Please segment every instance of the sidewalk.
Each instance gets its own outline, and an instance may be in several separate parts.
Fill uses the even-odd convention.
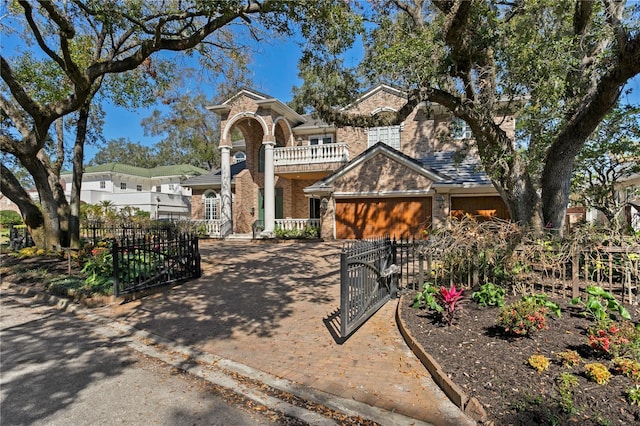
[[[336,312],[339,307],[339,269],[341,244],[337,243],[266,243],[201,241],[203,277],[166,291],[124,304],[92,309],[96,314],[117,319],[123,323],[197,351],[216,355],[304,386],[349,400],[354,400],[436,425],[470,425],[475,424],[455,406],[434,383],[426,369],[407,347],[395,324],[396,301],[389,302],[347,340],[343,342],[336,335]]]

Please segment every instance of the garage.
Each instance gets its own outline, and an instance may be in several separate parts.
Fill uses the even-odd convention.
[[[459,219],[468,214],[477,220],[482,221],[496,218],[508,220],[510,216],[508,209],[506,205],[500,196],[485,196],[463,197],[451,197],[451,216]]]
[[[404,197],[402,198],[370,198],[348,199],[337,199],[335,215],[336,219],[336,239],[358,239],[378,237],[388,235],[398,237],[418,236],[431,225],[432,213],[432,197]]]

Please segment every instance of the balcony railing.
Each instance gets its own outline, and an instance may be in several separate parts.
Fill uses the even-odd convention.
[[[221,219],[203,220],[195,220],[191,220],[192,225],[194,226],[198,234],[202,234],[214,238],[221,238]]]
[[[345,163],[349,161],[349,154],[348,145],[344,143],[335,143],[333,144],[318,145],[287,147],[283,147],[274,149],[274,166],[288,166],[335,163]]]
[[[275,226],[277,229],[290,230],[302,230],[306,227],[310,227],[318,229],[320,228],[320,219],[298,218],[289,218],[285,219],[275,219]]]

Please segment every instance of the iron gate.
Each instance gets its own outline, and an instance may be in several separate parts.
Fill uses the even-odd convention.
[[[383,238],[354,241],[344,245],[341,254],[341,290],[340,325],[342,337],[346,337],[361,325],[388,301],[397,295],[397,268],[395,262],[395,252],[394,245],[388,236]]]

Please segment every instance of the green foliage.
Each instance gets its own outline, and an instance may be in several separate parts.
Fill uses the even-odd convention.
[[[573,405],[573,392],[574,388],[578,385],[578,378],[571,374],[564,372],[556,379],[556,383],[560,396],[560,406],[563,411],[572,414],[576,411]]]
[[[604,290],[602,287],[590,285],[586,288],[587,298],[585,302],[579,297],[573,298],[571,301],[572,304],[582,304],[584,308],[582,314],[590,318],[595,321],[602,321],[608,319],[616,319],[617,314],[623,318],[629,320],[631,319],[630,315],[626,308],[619,302],[615,298],[612,294]]]
[[[496,286],[492,283],[486,283],[481,286],[479,291],[474,292],[472,295],[472,299],[478,303],[479,305],[484,307],[489,306],[493,306],[502,307],[504,304],[505,289]]]
[[[14,211],[10,210],[0,210],[0,225],[4,227],[12,225],[19,225],[23,223],[22,218],[20,214]]]
[[[546,308],[553,312],[559,319],[561,316],[561,310],[558,304],[553,302],[549,301],[547,295],[543,293],[538,294],[521,296],[523,301],[530,301],[538,305]]]
[[[497,325],[505,330],[505,332],[518,336],[530,336],[547,327],[546,322],[547,309],[539,305],[536,301],[530,300],[522,300],[512,304],[503,306],[499,312],[497,320]]]
[[[617,193],[620,181],[632,175],[640,172],[640,162],[634,160],[640,150],[640,107],[636,106],[616,107],[605,119],[592,134],[583,147],[577,157],[575,170],[572,176],[572,191],[579,196],[583,205],[595,208],[602,212],[612,224],[617,215],[621,213],[626,201],[625,197],[618,197]]]
[[[444,311],[444,308],[440,304],[438,300],[439,289],[435,287],[429,282],[425,282],[423,286],[423,290],[417,294],[414,298],[413,308],[425,309],[433,311],[440,313]]]
[[[276,228],[274,231],[276,237],[284,239],[314,239],[319,237],[319,229],[315,227],[310,226],[306,226],[302,229],[288,229]]]
[[[87,275],[85,282],[86,287],[98,293],[107,294],[112,294],[114,281],[113,266],[113,257],[110,243],[108,244],[100,244],[90,251],[90,256],[84,261],[84,265],[81,272]]]
[[[640,406],[640,384],[636,384],[632,387],[627,389],[625,395],[626,393],[626,398],[629,403],[629,404],[634,405]]]

